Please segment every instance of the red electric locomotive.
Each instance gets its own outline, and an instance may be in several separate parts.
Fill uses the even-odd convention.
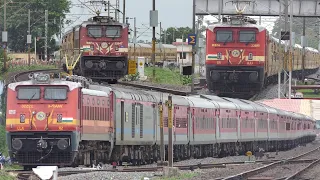
[[[68,65],[71,61],[76,62],[76,64],[72,72],[77,75],[86,77],[96,81],[100,81],[115,82],[127,74],[128,64],[128,40],[129,28],[127,24],[123,24],[108,16],[96,16],[75,27],[64,35],[62,42],[62,57],[67,59]],[[65,71],[71,70],[64,64]]]
[[[268,55],[267,51],[268,47],[268,33],[266,28],[256,25],[256,21],[250,18],[240,15],[223,17],[223,22],[221,23],[209,26],[206,32],[207,38],[206,47],[207,51],[206,60],[206,70],[207,84],[209,89],[217,94],[228,94],[226,95],[234,94],[252,94],[258,91],[262,88],[264,81],[266,60]]]

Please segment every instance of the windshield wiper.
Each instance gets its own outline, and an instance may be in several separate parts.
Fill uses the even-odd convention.
[[[115,39],[119,32],[119,31],[118,29],[116,33],[112,38],[114,40]]]
[[[28,104],[31,100],[32,99],[33,99],[36,94],[36,91],[30,98],[29,100],[28,98]]]
[[[254,38],[256,36],[252,36],[250,40],[247,42],[246,43],[247,46],[250,42],[251,44],[251,42]]]
[[[226,44],[231,37],[231,35],[229,35],[229,37],[225,40],[224,45],[226,45]]]
[[[95,39],[98,37],[95,37],[88,29],[88,34]]]

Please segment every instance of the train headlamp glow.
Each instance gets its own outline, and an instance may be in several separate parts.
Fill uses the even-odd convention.
[[[25,114],[20,114],[20,123],[25,123]]]
[[[117,44],[115,47],[115,51],[119,51],[119,46]]]
[[[43,82],[41,83],[48,82],[50,80],[50,76],[47,74],[40,74],[36,76],[36,81],[39,82]]]
[[[57,122],[60,123],[62,122],[62,114],[57,114]]]

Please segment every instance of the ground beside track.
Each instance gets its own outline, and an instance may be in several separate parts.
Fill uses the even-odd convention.
[[[189,180],[213,179],[237,174],[246,171],[254,169],[259,167],[264,166],[264,164],[258,163],[248,163],[250,164],[229,165],[225,168],[203,169],[197,169],[193,171],[180,171],[182,176],[176,179],[191,179]],[[64,180],[69,180],[88,179],[92,180],[109,179],[117,180],[128,179],[136,179],[140,180],[144,177],[148,177],[152,179],[159,179],[159,176],[163,173],[159,172],[147,172],[143,173],[139,172],[120,172],[93,172],[95,173],[80,174],[72,175],[59,178],[59,179]],[[276,153],[276,152],[265,153],[269,155],[269,159],[265,156],[258,160],[267,160],[284,159],[299,155],[305,152],[312,150],[320,145],[320,141],[314,141],[314,142],[307,144],[304,146],[299,146],[291,150]],[[225,163],[232,162],[247,161],[249,157],[243,156],[230,156],[232,157],[218,158],[192,159],[179,162],[175,162],[174,165],[190,165],[194,164]],[[58,170],[64,171],[73,170],[78,170],[82,168],[62,168]],[[155,167],[157,164],[152,164],[150,165],[145,165],[140,167]],[[103,169],[110,169],[113,167],[110,165],[104,165]]]

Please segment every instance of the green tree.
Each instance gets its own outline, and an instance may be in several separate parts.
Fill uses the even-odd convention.
[[[45,10],[48,10],[48,53],[51,53],[59,48],[55,44],[55,40],[50,38],[55,34],[58,34],[60,30],[60,26],[59,22],[61,17],[63,22],[65,18],[65,13],[68,13],[70,8],[70,1],[66,0],[15,0],[13,4],[9,3],[7,9],[7,20],[8,42],[8,47],[12,50],[18,52],[23,52],[27,51],[27,45],[28,23],[28,8],[32,12],[30,13],[31,21],[31,28],[32,40],[34,41],[34,37],[38,37],[40,36],[44,37],[45,33]],[[44,40],[40,39],[37,43],[37,53],[44,53]],[[3,19],[3,13],[1,13],[0,18]],[[32,48],[34,48],[34,42],[31,43]],[[0,4],[2,8],[3,5],[3,0]],[[0,28],[3,29],[3,23]]]
[[[317,18],[307,18],[305,19],[306,25],[306,34],[307,42],[306,46],[318,49],[318,42],[319,42],[318,38],[316,38],[318,35],[319,28],[318,26],[318,22]],[[294,18],[293,28],[293,32],[295,32],[295,43],[297,44],[301,44],[301,37],[303,33],[303,18]],[[282,19],[281,23],[278,18],[275,22],[272,32],[272,35],[277,38],[279,38],[279,33],[278,35],[279,29],[280,29],[284,31],[285,27],[284,21]],[[288,30],[289,28],[289,22],[288,24]]]
[[[163,43],[166,42],[166,44],[171,44],[177,40],[175,39],[182,39],[183,36],[183,43],[188,38],[188,34],[192,34],[193,32],[191,28],[189,27],[181,27],[177,28],[173,27],[170,27],[166,29],[166,38],[164,34],[165,30],[162,34],[162,36],[161,40]],[[205,31],[206,27],[205,26],[201,26],[199,29],[199,32],[201,32]],[[201,33],[199,33],[201,38],[204,38],[204,35]]]

